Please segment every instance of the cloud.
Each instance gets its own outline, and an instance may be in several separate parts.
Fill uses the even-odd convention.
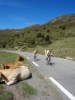
[[[0,0],[0,5],[5,6],[19,6],[23,7],[27,7],[29,6],[25,5],[21,2],[15,2],[17,1],[14,2],[13,0],[9,1],[11,0]]]
[[[17,22],[22,23],[26,21],[26,19],[21,17],[16,17],[12,16],[11,15],[10,20]]]
[[[13,17],[13,21],[14,20],[22,22],[26,20],[25,18],[19,17]]]
[[[16,21],[19,22],[20,22],[26,25],[32,25],[36,23],[33,23],[27,20],[30,20],[28,18],[18,17],[11,17],[11,19]]]
[[[29,25],[27,26],[33,25],[36,23],[28,22],[24,22],[24,24]]]
[[[18,4],[18,3],[10,1],[4,1],[0,0],[0,5],[5,6],[17,6]]]

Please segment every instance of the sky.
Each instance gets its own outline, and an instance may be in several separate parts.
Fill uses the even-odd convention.
[[[66,14],[75,14],[75,0],[0,0],[0,29],[20,29],[25,28],[32,25],[37,24],[38,24],[42,25],[55,18]]]

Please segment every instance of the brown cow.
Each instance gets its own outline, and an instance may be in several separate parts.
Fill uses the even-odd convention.
[[[14,62],[6,64],[1,64],[1,68],[5,69],[16,68],[20,66],[24,66],[24,64],[22,62],[18,61],[19,62]]]
[[[24,61],[24,57],[20,56],[18,56],[18,61]]]
[[[21,81],[29,78],[30,76],[30,72],[28,68],[29,67],[24,66],[20,66],[14,69],[0,69],[0,82],[5,81],[5,82],[7,85],[11,85],[17,83],[19,81]]]

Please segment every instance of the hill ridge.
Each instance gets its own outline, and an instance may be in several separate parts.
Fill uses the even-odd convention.
[[[33,25],[30,26],[22,29],[10,29],[0,30],[0,48],[4,48],[8,47],[12,48],[16,46],[23,48],[29,47],[33,47],[39,45],[47,45],[57,41],[63,39],[67,37],[75,37],[75,14],[64,14],[66,15],[59,16],[54,19],[49,21],[46,23],[42,25],[37,24]]]

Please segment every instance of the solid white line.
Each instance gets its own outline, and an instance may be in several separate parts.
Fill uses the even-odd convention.
[[[33,62],[36,66],[40,66],[37,64],[36,64],[33,60]]]
[[[54,79],[51,77],[48,78],[61,90],[64,94],[66,94],[71,100],[75,100],[75,97],[63,87]]]
[[[30,59],[28,56],[27,59]]]

